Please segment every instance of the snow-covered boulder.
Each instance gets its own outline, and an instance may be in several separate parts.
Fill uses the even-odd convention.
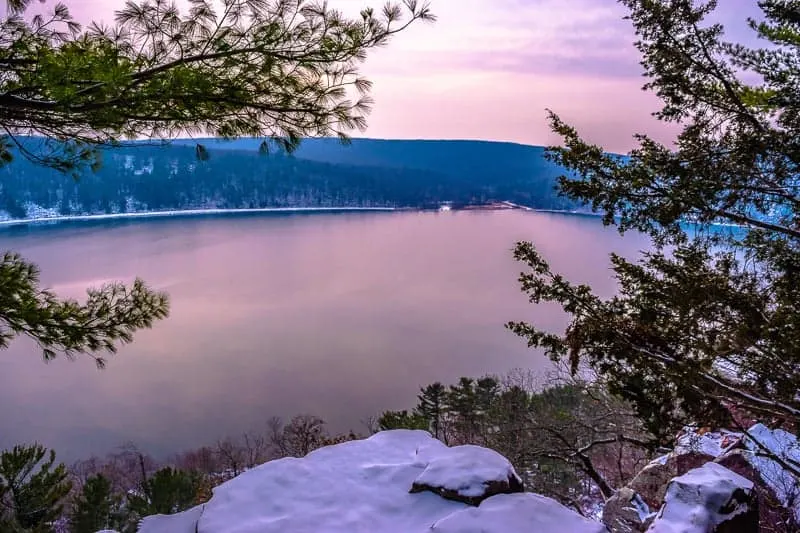
[[[423,471],[413,482],[410,491],[414,493],[429,491],[447,499],[475,505],[494,495],[524,492],[522,481],[509,461],[494,450],[472,445],[464,445],[441,450],[432,458]]]
[[[601,524],[588,521],[554,501],[530,495],[496,495],[485,500],[476,508],[463,503],[445,499],[429,491],[415,493],[409,492],[415,481],[429,477],[471,495],[482,482],[517,476],[504,458],[481,448],[467,447],[454,451],[423,431],[396,430],[378,433],[370,438],[321,448],[300,459],[290,458],[268,462],[216,487],[210,502],[179,515],[147,517],[140,527],[140,533],[373,533],[424,533],[434,531],[469,533],[480,531],[501,531],[505,533],[547,532],[572,533],[598,533],[606,530]],[[459,514],[467,511],[478,513],[483,530]],[[452,471],[452,468],[473,468],[482,475],[475,477],[471,471]]]
[[[650,507],[655,509],[659,508],[664,498],[669,482],[675,477],[680,476],[714,459],[715,456],[692,450],[680,450],[672,453],[648,464],[631,480],[628,486]]]
[[[606,528],[600,523],[587,519],[549,498],[530,493],[499,495],[489,498],[478,507],[468,508],[455,512],[435,523],[430,529],[430,533],[532,533],[536,532],[547,533],[607,533]]]
[[[709,463],[672,480],[667,490],[664,504],[647,532],[652,533],[758,533],[758,505],[754,490],[754,484],[749,480],[716,463]]]

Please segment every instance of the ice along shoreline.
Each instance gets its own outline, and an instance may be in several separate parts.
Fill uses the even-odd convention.
[[[63,223],[72,222],[112,220],[121,220],[139,218],[157,218],[207,216],[223,215],[271,213],[336,213],[359,212],[387,212],[402,211],[407,209],[388,207],[274,207],[270,208],[241,208],[219,209],[218,208],[136,212],[74,215],[45,216],[21,219],[12,219],[0,220],[0,227],[5,227],[21,225]]]

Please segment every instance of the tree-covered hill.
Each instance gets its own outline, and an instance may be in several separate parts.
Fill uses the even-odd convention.
[[[470,141],[409,141],[357,139],[345,147],[337,139],[306,139],[293,155],[259,153],[260,139],[229,141],[206,139],[176,142],[170,145],[143,145],[104,150],[100,169],[95,172],[84,172],[78,180],[19,158],[13,164],[0,168],[0,210],[5,218],[27,218],[58,215],[73,215],[212,208],[319,207],[430,207],[446,201],[458,203],[480,203],[495,200],[506,200],[537,208],[568,209],[576,206],[556,196],[553,183],[562,170],[543,158],[544,148],[514,144]],[[206,147],[209,155],[207,160],[197,159],[196,145],[199,141]]]

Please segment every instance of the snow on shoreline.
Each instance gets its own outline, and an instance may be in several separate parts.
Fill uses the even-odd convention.
[[[388,212],[397,211],[399,208],[387,207],[271,207],[269,208],[240,208],[220,209],[216,208],[134,212],[103,214],[75,215],[63,215],[48,217],[37,217],[33,218],[0,220],[0,227],[7,226],[64,222],[104,220],[139,218],[151,218],[193,216],[243,214],[272,213],[303,213],[307,212],[330,213],[359,212]]]

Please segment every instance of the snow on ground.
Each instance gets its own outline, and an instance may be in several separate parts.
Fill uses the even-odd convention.
[[[666,492],[664,506],[646,533],[708,533],[710,526],[714,527],[740,513],[748,511],[748,506],[743,504],[724,515],[718,515],[715,510],[726,508],[736,488],[750,492],[755,487],[751,481],[716,463],[707,463],[702,466],[672,480]]]
[[[715,458],[720,456],[742,437],[742,433],[736,433],[724,430],[699,434],[694,427],[687,427],[679,437],[676,443],[673,453],[675,455],[679,455],[692,452],[705,454]]]
[[[267,462],[215,488],[213,497],[208,503],[180,515],[147,517],[142,524],[139,533],[324,533],[412,533],[441,532],[454,533],[503,532],[511,533],[532,531],[568,533],[599,533],[606,530],[601,524],[587,520],[550,499],[529,494],[499,495],[487,499],[477,508],[444,499],[431,492],[409,493],[412,483],[424,474],[461,486],[465,481],[470,490],[477,486],[472,472],[459,469],[469,468],[493,478],[508,474],[508,464],[479,447],[468,447],[455,452],[423,431],[398,430],[379,433],[367,439],[321,448],[300,459],[290,458]],[[442,457],[453,458],[454,453],[459,458],[446,469]]]
[[[554,533],[569,532],[604,533],[608,532],[603,524],[584,518],[550,498],[530,493],[498,495],[488,499],[476,508],[467,508],[454,513],[434,524],[430,529],[431,533],[525,533],[529,532]]]
[[[521,480],[508,460],[494,450],[472,445],[464,445],[442,450],[430,460],[422,473],[414,480],[414,484],[432,487],[438,487],[456,492],[461,496],[470,497],[479,497],[485,493],[485,485],[486,481],[508,482],[510,478],[515,478],[521,485]]]
[[[761,455],[764,450],[750,439],[746,439],[745,444],[752,454],[748,459],[755,469],[760,473],[763,480],[774,492],[783,505],[793,509],[796,518],[800,523],[800,480],[785,469],[777,462]],[[762,424],[757,424],[748,430],[749,435],[772,453],[788,462],[800,463],[800,445],[795,435],[779,429],[771,430]]]

